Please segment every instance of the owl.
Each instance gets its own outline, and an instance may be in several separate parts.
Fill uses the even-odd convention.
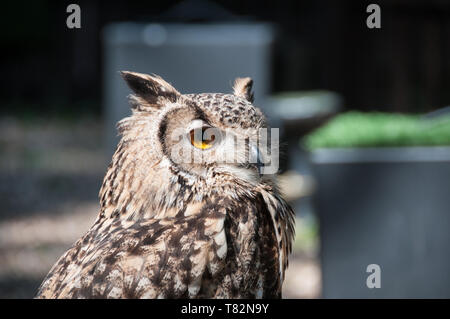
[[[133,92],[129,97],[132,114],[117,124],[121,138],[105,176],[99,193],[100,211],[93,225],[54,265],[39,288],[36,298],[281,298],[282,286],[294,235],[294,213],[280,195],[277,187],[275,174],[261,174],[267,159],[254,140],[258,131],[269,126],[262,112],[253,105],[252,80],[248,78],[236,78],[232,94],[211,93],[195,94],[182,94],[159,76],[124,71],[120,73]],[[229,154],[233,154],[233,160],[228,160]]]

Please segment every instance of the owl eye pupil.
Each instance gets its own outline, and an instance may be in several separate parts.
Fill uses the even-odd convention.
[[[207,127],[202,127],[201,129],[197,128],[190,131],[190,140],[192,145],[197,148],[202,149],[207,149],[211,147],[214,143],[215,139],[215,135],[210,132],[211,128]]]

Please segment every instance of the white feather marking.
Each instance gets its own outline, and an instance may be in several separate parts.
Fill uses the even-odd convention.
[[[117,287],[113,287],[115,288],[112,288],[108,295],[108,298],[120,298],[122,294],[122,289]]]
[[[223,231],[219,232],[214,238],[214,240],[218,246],[221,246],[225,244],[226,239],[225,232]]]
[[[217,251],[217,256],[221,259],[223,259],[225,256],[227,251],[227,247],[226,243],[220,247]]]

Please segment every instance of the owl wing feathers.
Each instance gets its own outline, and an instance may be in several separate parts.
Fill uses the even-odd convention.
[[[123,226],[119,220],[108,225],[107,221],[98,221],[88,233],[76,243],[67,253],[63,255],[50,272],[39,290],[37,298],[165,298],[194,297],[199,293],[202,284],[201,279],[206,269],[213,276],[223,268],[227,249],[224,230],[225,208],[212,211],[205,205],[197,206],[193,209],[180,210],[179,214],[173,218],[163,219],[132,223],[129,227]],[[189,212],[187,217],[184,212]]]
[[[66,252],[54,266],[41,286],[37,298],[195,298],[280,297],[284,271],[288,254],[290,250],[290,241],[284,229],[274,229],[272,218],[277,203],[268,201],[260,196],[255,199],[244,200],[237,204],[228,198],[217,198],[198,203],[188,204],[173,217],[140,221],[124,221],[120,219],[99,218],[92,228],[70,250]]]

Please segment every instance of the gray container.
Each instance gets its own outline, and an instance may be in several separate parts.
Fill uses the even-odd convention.
[[[262,23],[252,24],[159,24],[118,23],[107,26],[103,33],[104,47],[104,108],[106,117],[107,143],[109,151],[113,151],[117,142],[115,124],[130,113],[126,97],[130,92],[118,73],[121,69],[145,73],[154,73],[160,75],[182,93],[219,92],[230,92],[235,77],[249,76],[254,79],[254,86],[256,105],[262,106],[264,97],[270,93],[271,65],[271,46],[274,39],[274,31],[271,25]]]
[[[442,147],[430,147],[390,149],[331,149],[314,151],[311,157],[318,186],[314,201],[320,224],[321,258],[323,276],[323,298],[450,298],[450,148]],[[368,264],[378,264],[381,268],[381,288],[369,289],[366,285],[366,279],[370,274],[365,271]]]

